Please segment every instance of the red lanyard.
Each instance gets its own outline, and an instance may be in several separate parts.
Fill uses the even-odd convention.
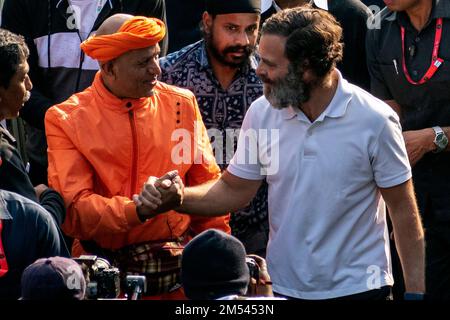
[[[0,220],[0,278],[4,276],[8,271],[8,266],[6,258],[4,249],[1,238],[3,225],[2,224],[2,220]]]
[[[402,50],[403,57],[402,62],[403,67],[403,71],[408,81],[412,84],[416,85],[420,85],[425,83],[432,78],[442,64],[444,60],[438,57],[441,39],[442,38],[443,22],[443,18],[438,18],[436,23],[436,27],[434,45],[431,64],[428,70],[421,80],[417,82],[413,81],[409,74],[406,66],[405,51],[405,27],[401,26]]]

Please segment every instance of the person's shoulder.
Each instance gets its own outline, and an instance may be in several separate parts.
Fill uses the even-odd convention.
[[[194,93],[190,90],[173,85],[168,84],[164,82],[158,81],[158,83],[156,87],[155,86],[155,91],[163,98],[177,98],[185,100],[190,100],[195,99]]]
[[[273,111],[274,111],[274,109],[271,105],[270,103],[264,95],[263,95],[258,98],[252,102],[247,112],[248,113],[269,113]]]
[[[270,107],[270,103],[265,96],[266,95],[263,95],[255,99],[251,105],[252,106],[259,106]]]
[[[171,69],[175,68],[179,66],[183,67],[184,64],[194,58],[194,53],[203,45],[203,40],[194,43],[186,46],[179,50],[171,53],[159,59],[160,66],[163,72],[167,69]]]
[[[258,123],[262,125],[269,123],[273,123],[277,121],[279,117],[282,110],[278,110],[272,107],[270,103],[264,95],[262,95],[254,101],[250,106],[246,113],[245,117],[250,118],[251,123]]]
[[[49,108],[49,109],[46,113],[46,118],[61,118],[68,121],[70,117],[73,116],[73,113],[78,110],[78,111],[89,107],[94,98],[91,87],[90,87],[81,92],[73,94],[66,100]]]
[[[5,203],[8,210],[13,216],[14,219],[19,218],[24,218],[36,220],[43,219],[47,221],[51,218],[50,214],[41,206],[37,203],[23,196],[16,193],[4,190],[0,190],[0,199]]]
[[[371,121],[378,120],[382,122],[389,118],[393,117],[398,119],[398,116],[394,110],[387,104],[383,101],[374,96],[370,93],[359,87],[353,84],[347,83],[352,92],[352,99],[351,103],[355,106],[354,110],[358,111],[358,118],[361,120],[367,119]]]

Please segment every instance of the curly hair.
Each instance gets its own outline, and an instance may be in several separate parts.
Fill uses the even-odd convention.
[[[23,37],[15,34],[11,32],[4,29],[0,29],[0,86],[1,86],[7,89],[9,85],[11,79],[17,71],[18,66],[22,63],[27,59],[29,55],[29,51],[27,46]]]
[[[271,34],[286,37],[285,55],[295,69],[299,68],[303,69],[304,64],[308,63],[307,67],[311,68],[318,77],[322,77],[329,73],[343,57],[342,29],[340,25],[333,16],[324,10],[318,9],[314,9],[309,6],[304,6],[283,10],[272,16],[263,24],[261,34]]]

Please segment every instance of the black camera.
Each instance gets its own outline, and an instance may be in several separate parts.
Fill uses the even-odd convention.
[[[144,294],[147,290],[146,276],[132,275],[128,275],[126,276],[125,285],[125,289],[128,301],[129,300],[138,300],[142,298],[142,294]]]
[[[250,278],[252,278],[258,281],[259,279],[259,267],[255,260],[254,259],[250,257],[246,257],[246,263],[248,267],[250,275]]]
[[[91,255],[83,255],[74,259],[74,260],[80,264],[83,270],[87,285],[86,288],[86,298],[90,300],[101,299],[114,299],[118,297],[120,293],[120,274],[119,269],[112,267],[106,259]]]

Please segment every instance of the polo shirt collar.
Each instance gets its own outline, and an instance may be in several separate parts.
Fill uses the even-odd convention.
[[[339,118],[344,116],[349,104],[352,99],[352,89],[348,81],[343,78],[339,70],[335,69],[338,75],[338,83],[336,91],[334,96],[332,100],[326,109],[322,113],[314,122],[324,121],[325,117],[334,118]],[[301,121],[304,117],[304,113],[296,108],[288,107],[281,110],[282,117],[286,120],[290,120],[296,116]]]
[[[348,106],[352,98],[352,90],[349,83],[342,76],[339,70],[335,69],[338,75],[338,83],[336,91],[334,96],[332,100],[328,106],[325,110],[315,121],[323,121],[325,117],[334,118],[339,118],[344,116],[346,112]]]
[[[6,201],[3,197],[3,194],[1,190],[0,192],[0,220],[12,220],[13,218],[9,211],[8,210]]]

